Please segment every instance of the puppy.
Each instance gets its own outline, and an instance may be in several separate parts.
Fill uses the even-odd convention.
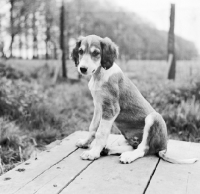
[[[179,160],[167,157],[165,153],[167,149],[167,130],[165,122],[160,114],[155,111],[149,103],[141,94],[136,87],[123,73],[119,66],[115,62],[118,55],[118,47],[108,38],[104,38],[94,35],[89,35],[78,40],[75,47],[72,52],[72,57],[79,72],[83,75],[90,75],[91,77],[88,85],[93,98],[94,108],[94,113],[93,118],[89,127],[89,136],[85,139],[78,140],[76,146],[87,149],[95,138],[94,146],[89,150],[82,153],[81,158],[85,160],[94,160],[99,158],[106,145],[113,123],[115,123],[127,141],[127,145],[111,147],[107,150],[107,154],[121,154],[120,159],[121,163],[130,163],[139,158],[149,154],[157,154],[166,161],[174,163],[193,163],[197,161],[197,159]]]

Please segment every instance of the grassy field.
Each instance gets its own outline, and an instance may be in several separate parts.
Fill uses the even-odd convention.
[[[125,73],[126,71],[128,75],[132,80],[142,81],[146,81],[150,80],[155,82],[160,81],[166,81],[169,67],[166,61],[140,61],[132,60],[127,63],[126,63],[121,64],[121,67]],[[200,73],[200,61],[177,61],[176,72],[176,83],[191,82],[199,79]]]
[[[45,149],[46,145],[56,140],[65,137],[71,133],[78,130],[88,130],[89,125],[92,118],[93,110],[92,98],[87,86],[88,78],[83,78],[78,82],[67,82],[63,79],[59,78],[56,84],[52,84],[52,72],[59,61],[23,60],[9,60],[1,69],[6,69],[0,81],[0,143],[1,147],[0,150],[1,161],[4,171],[8,170],[24,160],[28,159],[35,152]],[[162,114],[167,124],[170,138],[188,141],[200,142],[200,61],[177,61],[177,77],[175,82],[167,80],[168,64],[164,61],[136,61],[132,60],[127,63],[118,61],[118,63],[124,71],[136,85],[142,93],[158,112]],[[70,60],[68,63],[68,76],[73,79],[77,78],[77,73],[76,69]],[[111,132],[118,133],[118,131],[115,127]]]
[[[155,61],[151,60],[151,61],[147,60],[145,61],[131,60],[127,62],[118,61],[117,63],[122,69],[130,78],[134,80],[143,81],[152,80],[156,82],[157,80],[162,81],[160,80],[165,81],[167,77],[169,67],[166,61]],[[177,61],[176,74],[176,82],[189,82],[194,81],[199,79],[200,73],[200,60],[195,60],[197,61]],[[41,60],[21,60],[13,59],[15,60],[10,60],[6,63],[9,65],[20,71],[24,72],[26,75],[30,75],[32,73],[37,69],[40,68],[46,64],[50,64],[49,65],[54,67],[60,64],[61,66],[60,61],[54,60],[47,60],[49,61]],[[72,61],[68,61],[67,63],[68,67],[68,77],[71,78],[76,78],[78,74],[77,73],[76,69]]]

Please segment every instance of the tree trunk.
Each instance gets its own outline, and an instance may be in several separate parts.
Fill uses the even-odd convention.
[[[50,25],[47,19],[46,22],[46,26],[47,24],[46,33],[46,41],[45,39],[46,45],[46,60],[50,59],[49,58],[50,52],[49,53],[50,50],[49,45],[51,37],[50,36]]]
[[[54,47],[53,48],[53,57],[54,59],[58,59],[57,52],[58,52],[57,49],[56,42],[52,42]]]
[[[29,16],[25,17],[25,41],[26,55],[26,59],[28,59],[28,51],[29,47],[28,42],[28,30],[29,26],[28,25],[28,21],[29,17],[27,17]]]
[[[20,33],[19,36],[19,57],[21,60],[22,56],[22,44],[23,46],[22,37],[22,33]]]
[[[45,57],[46,55],[46,60],[50,59],[49,58],[49,53],[48,49],[49,51],[48,46],[48,40],[45,41],[46,45],[46,53]]]
[[[170,27],[168,37],[168,62],[170,66],[170,68],[168,74],[168,79],[172,79],[175,80],[176,68],[176,64],[175,47],[175,40],[174,33],[175,17],[175,4],[171,4],[170,22]]]
[[[51,28],[53,20],[53,19],[48,10],[47,9],[46,16],[46,42],[45,40],[46,44],[46,59],[48,60],[50,57],[51,51],[50,47],[51,35]]]
[[[11,35],[10,50],[10,56],[12,59],[13,55],[13,44],[15,35],[14,30],[14,23],[13,12],[14,4],[14,0],[10,0],[11,7],[10,8],[10,23]]]
[[[2,36],[2,22],[1,13],[0,15],[0,59],[1,57],[4,58],[5,57],[4,54],[4,42]]]
[[[3,30],[2,25],[2,15],[0,13],[0,38],[2,38],[2,34]]]
[[[13,46],[15,34],[14,36],[12,33],[11,37],[10,50],[10,58],[14,57],[13,56]]]
[[[62,0],[62,3],[60,15],[60,47],[62,51],[62,74],[64,78],[67,78],[67,74],[66,61],[66,54],[65,39],[65,10],[64,3]]]
[[[34,12],[33,14],[32,23],[33,37],[33,59],[38,59],[38,48],[37,33],[37,28],[35,24],[36,24],[36,17]]]
[[[69,45],[68,42],[69,44],[70,35],[68,31],[65,31],[65,39],[64,39],[66,44],[65,45],[65,52],[67,56],[66,55],[66,60],[70,59],[69,58],[69,51],[70,53],[69,49]],[[65,17],[66,19],[64,24],[66,25],[64,26],[67,26],[68,20],[68,13],[69,15],[68,11],[65,10],[66,16]]]

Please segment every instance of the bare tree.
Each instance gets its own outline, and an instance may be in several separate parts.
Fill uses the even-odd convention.
[[[38,46],[37,33],[36,18],[36,12],[33,12],[32,22],[32,26],[33,40],[33,59],[38,59]]]
[[[10,11],[10,30],[11,36],[10,51],[10,57],[13,57],[13,45],[15,34],[16,34],[14,28],[14,12],[13,14],[14,10],[14,6],[15,0],[10,0],[10,6],[11,4]]]
[[[10,48],[10,56],[13,57],[13,43],[19,44],[17,49],[22,50],[25,43],[26,45],[27,54],[30,46],[33,51],[33,58],[38,58],[40,53],[40,49],[45,44],[46,56],[47,60],[51,56],[56,57],[57,50],[60,46],[63,52],[63,76],[67,75],[66,59],[69,57],[69,51],[68,45],[70,38],[76,38],[81,35],[90,34],[96,34],[103,37],[108,36],[120,46],[122,55],[125,55],[129,59],[157,59],[162,60],[166,58],[167,38],[167,33],[162,31],[158,31],[151,26],[141,20],[136,14],[124,12],[116,11],[114,7],[110,6],[104,6],[97,0],[83,0],[65,1],[65,4],[62,3],[61,9],[56,9],[57,3],[60,1],[50,0],[0,0],[0,2],[10,3],[10,25],[8,31],[11,37]],[[175,5],[172,5],[170,18],[171,26],[169,30],[168,47],[168,61],[170,65],[168,79],[175,79],[175,59],[190,59],[198,54],[194,44],[180,37],[176,36],[176,42],[177,48],[181,48],[175,54],[174,41],[175,37],[174,30]],[[15,41],[16,34],[19,41]],[[112,7],[112,12],[110,11],[110,7]],[[134,42],[134,44],[129,44],[130,42]],[[185,43],[188,47],[184,47]]]
[[[175,17],[175,4],[171,4],[170,22],[170,27],[168,37],[168,62],[170,66],[170,68],[168,74],[168,79],[172,79],[175,80],[176,68],[176,64],[175,47],[175,42],[174,44],[175,40],[174,33]]]
[[[0,13],[0,57],[5,57],[4,48],[4,42],[2,36],[2,30],[3,32],[2,27],[2,16]]]
[[[62,1],[61,9],[60,14],[60,47],[62,51],[62,74],[64,78],[67,78],[66,60],[66,54],[65,39],[65,8],[64,1]]]
[[[51,17],[51,13],[50,15],[48,8],[47,10],[46,15],[46,41],[45,39],[46,45],[46,59],[48,60],[50,56],[49,57],[50,53],[50,47],[49,49],[50,45],[51,37],[51,31],[50,33],[52,24],[53,21],[53,18]]]

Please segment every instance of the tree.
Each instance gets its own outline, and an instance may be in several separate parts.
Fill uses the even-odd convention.
[[[62,73],[64,78],[67,78],[66,60],[66,51],[65,47],[66,49],[65,44],[65,5],[63,0],[62,2],[60,14],[60,47],[62,51]]]
[[[13,55],[13,44],[16,33],[15,27],[14,24],[14,8],[15,0],[10,0],[10,6],[11,4],[10,11],[10,32],[11,36],[10,51],[10,56],[12,59]]]
[[[13,56],[13,49],[17,44],[18,50],[22,51],[25,46],[27,51],[31,48],[33,52],[33,58],[38,58],[42,53],[48,59],[53,57],[57,57],[57,50],[60,46],[65,49],[63,57],[68,60],[69,52],[69,42],[77,37],[91,34],[95,34],[104,37],[110,37],[120,48],[120,55],[127,59],[151,59],[162,60],[166,59],[168,53],[167,48],[168,41],[170,37],[167,41],[167,32],[158,30],[151,24],[142,19],[136,14],[117,8],[111,1],[104,3],[106,1],[90,0],[81,0],[65,1],[64,22],[62,28],[60,21],[61,17],[60,13],[60,9],[56,8],[59,1],[53,0],[0,0],[10,4],[10,25],[8,31],[11,37],[10,50],[11,56]],[[174,40],[176,37],[176,44],[174,47],[177,59],[191,59],[198,55],[197,49],[195,48],[194,44],[180,37],[174,35]],[[61,28],[65,29],[62,34],[59,29]],[[61,38],[63,43],[61,43],[60,38]]]
[[[170,68],[168,74],[168,79],[172,79],[175,80],[176,68],[176,63],[175,48],[174,27],[175,23],[174,25],[175,17],[175,4],[171,4],[170,21],[170,26],[168,38],[168,62],[170,66]]]

